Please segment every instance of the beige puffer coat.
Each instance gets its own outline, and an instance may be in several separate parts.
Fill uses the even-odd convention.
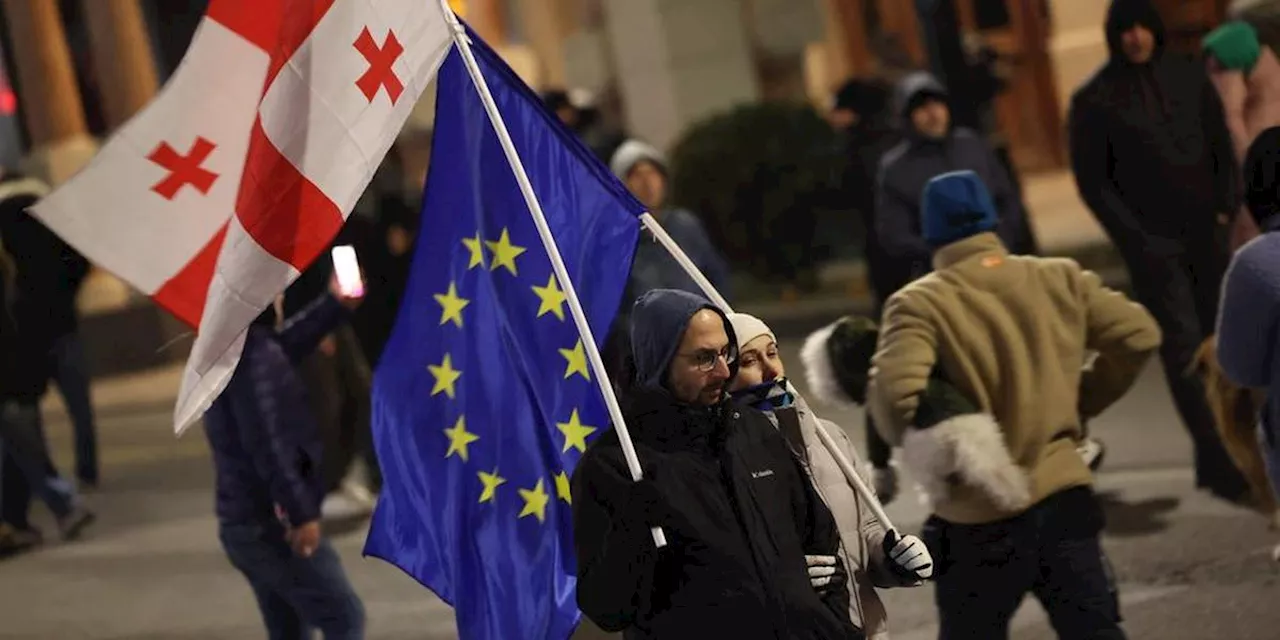
[[[850,575],[850,615],[853,622],[863,629],[869,640],[888,640],[887,613],[875,589],[908,586],[888,569],[881,544],[885,534],[885,529],[862,498],[850,485],[835,459],[817,435],[818,423],[822,423],[869,487],[873,486],[866,464],[857,453],[845,431],[838,425],[818,418],[798,394],[796,404],[808,459],[806,470],[814,486],[835,517],[842,541],[843,564]],[[768,413],[771,420],[777,425],[776,415]]]

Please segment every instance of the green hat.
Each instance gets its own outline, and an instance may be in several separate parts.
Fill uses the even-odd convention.
[[[1213,56],[1225,69],[1242,71],[1247,74],[1251,73],[1261,54],[1261,45],[1255,27],[1243,21],[1232,21],[1223,24],[1208,34],[1203,40],[1202,47],[1207,54]]]
[[[947,380],[939,367],[935,366],[921,395],[914,419],[914,426],[919,429],[926,429],[957,416],[980,413],[976,404]]]
[[[856,403],[864,404],[866,400],[866,391],[872,358],[876,351],[879,333],[875,322],[869,318],[858,316],[846,316],[837,321],[827,343],[827,352],[837,381],[845,393]]]

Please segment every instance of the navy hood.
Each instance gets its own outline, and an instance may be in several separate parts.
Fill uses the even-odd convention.
[[[994,231],[997,227],[998,219],[993,201],[987,188],[974,171],[957,171],[940,175],[929,181],[925,187],[922,198],[921,228],[924,240],[934,249],[959,241],[980,233]]]
[[[1165,25],[1158,12],[1149,0],[1113,0],[1108,11],[1105,28],[1106,39],[1112,62],[1128,62],[1124,55],[1121,40],[1122,34],[1136,25],[1142,25],[1152,32],[1155,40],[1155,51],[1152,59],[1158,58],[1163,50],[1166,33]]]
[[[694,315],[702,309],[712,309],[722,318],[730,345],[737,345],[736,337],[725,313],[703,297],[685,291],[670,289],[654,289],[642,295],[634,304],[630,320],[630,332],[637,385],[644,389],[666,389],[666,375],[689,323]],[[730,364],[730,380],[737,374],[737,366],[736,362]]]

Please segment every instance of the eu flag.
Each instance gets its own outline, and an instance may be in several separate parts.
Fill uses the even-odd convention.
[[[578,622],[569,479],[588,443],[611,424],[567,303],[512,172],[459,52],[455,48],[440,69],[434,135],[419,236],[402,308],[377,370],[373,390],[373,418],[376,447],[385,480],[364,552],[395,564],[454,607],[460,636],[468,639],[567,638]],[[639,231],[638,215],[645,210],[491,50],[473,35],[473,50],[528,174],[598,343],[602,342],[621,301]]]

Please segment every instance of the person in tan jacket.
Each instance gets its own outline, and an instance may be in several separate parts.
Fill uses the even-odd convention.
[[[997,220],[984,184],[972,172],[956,172],[936,177],[926,185],[921,214],[923,235],[932,248],[934,272],[910,284],[887,302],[869,384],[869,405],[883,434],[892,444],[903,441],[935,365],[956,388],[996,421],[1009,456],[1030,481],[1030,501],[1021,509],[1001,508],[978,488],[958,484],[936,502],[922,534],[937,564],[935,600],[939,609],[941,638],[1005,638],[1010,618],[1028,591],[1046,608],[1059,637],[1075,639],[1122,638],[1114,582],[1100,544],[1104,513],[1091,488],[1091,474],[1075,448],[1083,420],[1096,416],[1125,394],[1162,340],[1153,316],[1071,260],[1010,255],[993,232]],[[1084,366],[1091,351],[1098,354],[1088,368]]]
[[[887,531],[866,502],[851,485],[831,453],[819,438],[817,431],[820,424],[836,442],[841,452],[853,465],[868,487],[872,486],[872,477],[863,459],[858,455],[845,431],[834,423],[818,418],[788,380],[775,335],[763,321],[745,313],[733,313],[728,315],[739,345],[739,371],[729,390],[736,400],[763,411],[784,436],[818,494],[834,516],[841,539],[840,560],[849,578],[850,614],[853,623],[862,629],[868,640],[888,640],[887,614],[875,588],[916,587],[932,576],[932,560],[924,543],[916,536]],[[821,588],[835,558],[824,561],[821,556],[807,556],[815,588]]]

